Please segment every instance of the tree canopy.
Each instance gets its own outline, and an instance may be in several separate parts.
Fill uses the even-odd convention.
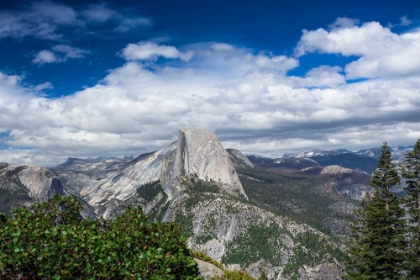
[[[374,190],[372,194],[366,196],[360,205],[357,214],[358,220],[353,228],[352,245],[349,251],[349,256],[346,266],[346,279],[401,279],[401,274],[404,270],[405,252],[406,246],[404,234],[404,211],[400,205],[400,199],[391,190],[399,184],[400,180],[397,170],[391,159],[391,151],[385,141],[381,149],[381,154],[377,166],[370,183]]]
[[[179,225],[172,223],[149,222],[140,207],[128,208],[122,215],[111,221],[99,220],[86,220],[79,215],[83,205],[74,197],[65,197],[55,196],[47,202],[33,205],[30,209],[24,208],[14,210],[11,218],[0,216],[0,274],[0,279],[16,279],[21,276],[31,279],[202,279],[199,275],[197,264],[193,259],[189,250],[186,246],[186,238],[182,233]]]

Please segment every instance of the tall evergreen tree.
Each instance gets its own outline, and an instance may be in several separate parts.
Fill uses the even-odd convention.
[[[407,268],[410,272],[410,276],[414,279],[420,279],[420,187],[419,189],[420,181],[420,138],[414,146],[413,150],[406,155],[403,165],[403,171],[402,173],[406,183],[406,195],[404,201],[405,206],[409,215],[408,224],[408,253]]]
[[[346,266],[346,274],[343,278],[350,279],[364,279],[368,280],[373,279],[401,279],[405,255],[404,224],[404,212],[400,205],[400,199],[390,190],[399,184],[400,178],[394,164],[391,161],[391,151],[385,141],[381,149],[381,154],[377,166],[370,183],[374,190],[372,194],[365,197],[361,203],[358,210],[357,215],[358,220],[353,228],[352,244],[349,250],[349,256]]]

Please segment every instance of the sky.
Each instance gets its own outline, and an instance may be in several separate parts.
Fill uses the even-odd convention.
[[[416,0],[366,0],[362,1],[300,0],[228,0],[198,1],[194,0],[92,1],[18,1],[0,3],[0,162],[53,166],[62,163],[69,157],[87,158],[105,156],[138,155],[160,149],[177,139],[179,129],[203,127],[214,131],[225,148],[236,148],[246,154],[255,154],[275,158],[287,153],[320,149],[329,150],[343,148],[355,150],[378,147],[386,140],[390,146],[413,145],[420,136],[420,2]]]

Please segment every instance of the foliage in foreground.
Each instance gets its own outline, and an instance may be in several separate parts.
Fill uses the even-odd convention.
[[[202,279],[199,275],[198,267],[186,245],[186,238],[182,235],[180,227],[173,223],[148,223],[147,218],[139,207],[135,208],[128,208],[124,214],[111,221],[100,220],[96,221],[86,220],[80,218],[81,204],[76,198],[55,196],[47,202],[33,205],[30,209],[22,208],[14,210],[13,217],[8,219],[0,215],[0,279],[16,279],[20,277],[34,279]]]

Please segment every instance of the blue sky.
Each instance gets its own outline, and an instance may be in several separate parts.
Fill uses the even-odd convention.
[[[0,5],[0,162],[52,165],[61,163],[68,157],[86,157],[136,155],[158,149],[176,139],[178,129],[199,126],[214,130],[226,148],[231,147],[249,153],[277,157],[284,153],[315,149],[345,148],[355,150],[379,146],[386,139],[392,146],[413,144],[420,136],[420,3],[416,1],[351,1],[235,1],[121,1],[11,1]]]

